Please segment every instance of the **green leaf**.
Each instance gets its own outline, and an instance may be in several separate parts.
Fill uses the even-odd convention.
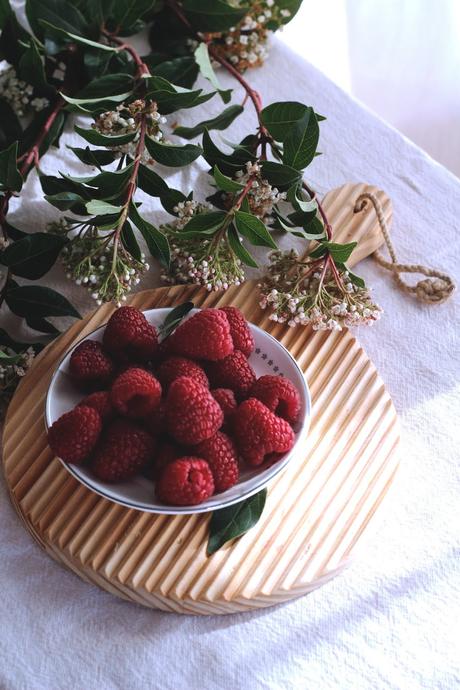
[[[290,14],[281,18],[282,25],[289,23],[294,17],[301,5],[303,0],[275,0],[275,5],[281,10],[288,10]],[[278,27],[274,27],[275,31]]]
[[[131,225],[129,221],[125,221],[122,230],[121,235],[121,239],[122,243],[126,250],[130,253],[132,257],[138,261],[141,261],[142,253],[140,247],[138,243]]]
[[[123,208],[120,206],[115,206],[111,204],[101,200],[94,199],[86,204],[86,209],[90,215],[96,215],[119,214]]]
[[[173,133],[186,139],[191,139],[203,133],[207,130],[226,130],[230,125],[245,109],[240,105],[231,105],[225,109],[217,116],[191,127],[179,126],[175,128]]]
[[[349,258],[353,251],[357,245],[357,242],[353,242],[345,244],[341,244],[328,241],[323,241],[322,245],[327,248],[334,261],[340,263],[345,263]]]
[[[75,131],[87,141],[91,144],[96,145],[109,147],[117,147],[129,143],[135,139],[136,132],[115,136],[109,136],[101,134],[94,129],[85,129],[75,125]]]
[[[146,146],[150,154],[154,160],[163,165],[170,167],[180,167],[188,165],[199,157],[202,153],[202,149],[200,146],[189,144],[182,146],[177,146],[155,142],[151,137],[146,137]]]
[[[87,22],[76,6],[76,3],[70,3],[65,0],[27,0],[26,5],[26,12],[28,21],[35,35],[42,40],[47,32],[47,28],[43,25],[48,24],[68,32],[85,33],[87,26]]]
[[[132,75],[127,73],[120,73],[116,74],[106,74],[98,78],[92,80],[82,89],[76,95],[77,99],[92,99],[113,98],[113,94],[123,94],[131,92],[134,84],[134,80]]]
[[[214,70],[209,57],[208,47],[206,43],[201,42],[194,52],[194,56],[203,77],[208,80],[220,95],[224,103],[230,102],[232,90],[231,89],[223,90],[223,89]]]
[[[22,189],[23,179],[17,167],[18,145],[17,141],[11,144],[8,148],[0,152],[0,189],[15,191],[19,192]]]
[[[38,137],[42,135],[44,130],[46,131],[48,116],[49,118],[49,108],[35,115],[35,116],[24,132],[19,144],[19,154],[23,154],[33,146]],[[40,156],[43,156],[52,145],[56,146],[62,133],[66,115],[61,111],[56,116],[51,126],[42,140],[40,147]]]
[[[214,211],[216,212],[201,213],[193,216],[180,232],[181,236],[192,237],[192,236],[211,235],[221,228],[227,219],[227,213],[223,211]]]
[[[156,173],[145,165],[140,164],[138,172],[138,178],[137,182],[140,189],[148,194],[149,196],[160,197],[169,190],[168,186],[164,180]]]
[[[226,192],[234,194],[243,191],[244,186],[221,173],[217,165],[215,165],[213,171],[213,176],[218,188]]]
[[[0,351],[0,366],[5,366],[9,365],[16,364],[22,359],[22,354],[9,355],[1,350]]]
[[[151,9],[154,4],[154,0],[123,0],[121,3],[119,0],[111,4],[112,18],[116,26],[119,27],[119,34],[124,36],[133,31],[137,32],[140,28],[138,22],[139,18],[143,16],[147,11]]]
[[[191,199],[193,195],[192,192],[187,198],[181,191],[174,189],[170,188],[165,192],[160,195],[160,201],[163,207],[166,211],[172,215],[177,215],[177,211],[175,209],[179,203],[184,202]]]
[[[85,215],[87,214],[85,204],[86,200],[80,195],[74,192],[60,192],[56,194],[45,194],[44,198],[52,205],[62,211],[72,211],[78,214]]]
[[[258,264],[255,260],[242,244],[240,240],[237,232],[233,224],[228,231],[228,242],[230,247],[236,256],[246,265],[254,268],[258,268]]]
[[[272,185],[283,191],[284,190],[288,189],[297,183],[301,178],[301,172],[289,166],[271,161],[262,161],[262,176]]]
[[[44,66],[35,41],[31,40],[30,44],[23,54],[19,62],[18,72],[20,79],[21,79],[39,89],[49,89],[51,88],[47,83],[45,75]]]
[[[307,213],[316,212],[317,208],[317,203],[316,199],[305,199],[302,189],[300,189],[298,184],[296,184],[288,190],[287,197],[295,209],[300,212]]]
[[[16,241],[7,247],[0,256],[0,262],[9,268],[13,274],[19,276],[32,280],[36,280],[44,275],[53,266],[63,247],[66,243],[66,238],[56,235],[39,232],[37,233],[28,235]]]
[[[154,70],[155,75],[166,79],[174,84],[187,88],[191,88],[195,82],[199,72],[199,68],[192,56],[176,57],[171,60],[167,60],[155,65]],[[148,58],[144,58],[148,65]]]
[[[155,227],[139,215],[136,205],[132,203],[130,206],[129,215],[131,219],[139,230],[144,238],[151,254],[160,261],[160,263],[166,267],[168,267],[170,262],[170,250],[168,241],[164,235]]]
[[[203,155],[208,164],[213,167],[217,165],[222,173],[231,177],[244,168],[246,162],[255,160],[255,157],[246,146],[239,145],[233,153],[229,155],[222,152],[213,142],[207,130],[204,130],[202,142],[203,148]]]
[[[132,173],[133,163],[132,163],[118,170],[114,171],[104,171],[94,176],[82,177],[75,177],[66,175],[61,173],[64,178],[73,182],[79,185],[87,185],[96,188],[100,191],[100,195],[107,199],[117,197],[124,191],[131,177]]]
[[[225,543],[238,537],[244,534],[257,524],[263,512],[267,495],[267,489],[263,490],[245,500],[222,509],[213,512],[209,525],[209,538],[207,548],[207,556],[211,555],[220,549]]]
[[[194,28],[202,32],[218,32],[225,31],[234,26],[248,13],[248,6],[237,7],[233,7],[223,0],[184,0],[182,4],[186,17],[190,21]]]
[[[82,148],[67,146],[79,159],[79,160],[88,165],[96,167],[100,169],[103,166],[113,163],[116,158],[116,154],[110,150],[100,149],[90,149],[89,146]]]
[[[304,115],[293,124],[288,135],[284,140],[283,157],[283,162],[298,170],[302,170],[309,165],[315,156],[316,151],[319,139],[319,126],[312,108],[308,108]]]
[[[0,150],[7,148],[15,141],[21,139],[22,135],[22,127],[14,111],[6,101],[0,98]]]
[[[236,211],[235,216],[235,224],[238,232],[251,242],[254,246],[263,246],[276,249],[277,246],[267,229],[264,223],[258,218],[252,214],[241,211]]]
[[[78,312],[63,295],[49,288],[41,286],[30,285],[26,286],[13,287],[7,291],[5,301],[12,312],[17,315],[23,317],[72,316],[76,318],[81,318]]]
[[[348,272],[348,276],[351,282],[358,287],[362,288],[366,288],[366,284],[363,278],[355,274],[350,270],[346,264],[340,262],[336,262],[336,265],[344,270]]]
[[[167,339],[178,326],[185,317],[194,307],[194,303],[192,301],[188,301],[172,309],[159,329],[161,340]]]
[[[266,128],[276,141],[284,142],[289,136],[293,127],[307,115],[310,117],[311,108],[299,102],[285,101],[273,103],[263,109],[261,115],[262,121]]]
[[[46,35],[63,39],[71,39],[65,42],[75,42],[100,50],[114,53],[118,51],[118,48],[101,43],[88,39],[81,35],[63,29],[50,22],[40,19],[39,23],[43,28],[43,30]]]
[[[6,20],[11,16],[12,10],[10,5],[9,0],[0,0],[0,29],[1,31],[4,27]]]
[[[108,108],[111,104],[123,102],[124,101],[131,96],[131,92],[127,92],[102,98],[73,98],[62,93],[60,94],[64,100],[70,104],[78,107],[78,109],[84,112],[94,112],[95,109],[101,109]],[[84,108],[85,105],[89,107]]]
[[[195,107],[209,100],[214,96],[214,92],[203,94],[202,89],[192,90],[186,89],[172,84],[165,79],[160,77],[155,76],[144,79],[147,91],[146,97],[156,102],[159,110],[162,114],[168,114],[176,111],[180,109],[185,109]]]
[[[25,319],[28,326],[34,330],[43,333],[49,334],[55,336],[61,332],[54,325],[45,319],[38,317],[30,316]]]
[[[4,329],[0,328],[0,346],[6,347],[11,349],[17,352],[26,350],[32,346],[36,349],[40,349],[42,344],[34,343],[30,343],[21,342],[17,341],[10,337],[8,333]]]

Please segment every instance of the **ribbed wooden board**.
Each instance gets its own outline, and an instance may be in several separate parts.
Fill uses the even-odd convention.
[[[268,606],[305,594],[330,579],[345,567],[356,545],[389,488],[397,467],[395,452],[398,442],[397,418],[390,397],[370,360],[350,332],[312,332],[309,328],[292,329],[270,322],[258,306],[255,284],[251,282],[222,294],[210,294],[192,287],[165,288],[139,293],[130,302],[141,309],[171,305],[192,298],[197,306],[216,306],[230,303],[240,307],[249,320],[265,328],[287,346],[306,374],[313,399],[312,425],[303,454],[290,463],[286,471],[271,484],[266,508],[259,524],[246,535],[208,558],[205,554],[209,516],[160,516],[128,509],[93,494],[69,474],[47,447],[43,418],[45,396],[54,367],[72,343],[108,320],[113,306],[106,305],[73,326],[41,354],[15,394],[8,413],[3,438],[5,475],[13,503],[27,528],[50,555],[88,581],[126,599],[161,610],[200,614],[220,614]],[[354,257],[363,258],[382,243],[372,210],[353,215],[353,202],[364,189],[380,195],[387,219],[391,223],[391,202],[380,190],[364,185],[347,185],[326,195],[325,204],[338,241],[361,240]]]

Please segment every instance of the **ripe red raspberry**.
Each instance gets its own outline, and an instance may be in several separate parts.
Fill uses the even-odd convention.
[[[203,369],[196,363],[189,359],[177,356],[172,356],[163,361],[156,373],[159,380],[164,390],[167,390],[172,381],[182,376],[186,376],[194,379],[209,389],[209,384],[208,379]]]
[[[232,440],[225,434],[218,431],[215,435],[196,446],[194,450],[198,456],[204,459],[208,462],[210,468],[213,476],[216,493],[223,492],[238,482],[239,475],[238,454],[235,446]]]
[[[185,445],[195,445],[210,437],[222,426],[223,420],[222,410],[207,388],[194,379],[187,377],[182,377],[175,380],[170,386],[166,401],[166,423],[168,432],[177,441]]]
[[[252,367],[243,353],[236,349],[235,352],[229,355],[223,360],[208,365],[207,372],[210,380],[213,387],[220,388],[228,388],[234,391],[237,398],[245,398],[256,379],[256,376]]]
[[[254,351],[255,345],[253,337],[249,326],[243,314],[238,308],[231,306],[226,306],[219,309],[226,314],[226,315],[230,325],[230,331],[235,350],[240,350],[247,358]]]
[[[94,453],[91,465],[95,475],[101,480],[109,482],[123,481],[129,479],[141,471],[144,466],[153,458],[155,447],[155,442],[152,436],[138,425],[126,419],[118,419],[109,425]]]
[[[221,388],[216,388],[211,390],[211,394],[218,403],[222,410],[224,415],[224,419],[225,423],[229,423],[231,420],[233,414],[237,408],[237,404],[234,393],[231,389]]]
[[[235,414],[233,422],[234,436],[238,449],[246,462],[251,465],[260,465],[269,454],[276,453],[285,453],[291,449],[295,440],[294,432],[288,422],[276,416],[260,401],[254,398],[250,398],[239,405]]]
[[[162,391],[160,383],[155,377],[144,369],[136,368],[130,368],[116,378],[111,388],[110,396],[112,404],[116,411],[122,415],[135,419],[143,418],[152,413],[159,406]]]
[[[48,442],[53,452],[64,461],[75,464],[80,464],[88,457],[98,441],[102,428],[102,423],[100,415],[95,409],[85,406],[78,406],[55,421],[48,431]]]
[[[169,346],[172,352],[185,357],[214,361],[222,359],[234,351],[233,343],[230,333],[230,327],[226,314],[218,309],[209,308],[197,312],[179,326],[169,339]]]
[[[148,432],[155,436],[162,434],[166,428],[166,405],[164,400],[161,400],[157,408],[149,414],[143,418],[143,423],[145,427]]]
[[[185,456],[166,466],[156,486],[156,491],[159,499],[165,503],[173,505],[197,505],[212,495],[214,491],[214,483],[211,470],[206,460],[191,456]]]
[[[77,346],[71,355],[69,363],[69,371],[75,383],[86,388],[103,387],[109,383],[114,371],[114,365],[112,360],[104,351],[101,343],[93,340],[85,340]]]
[[[103,337],[104,348],[117,359],[121,361],[132,361],[144,362],[153,358],[157,349],[158,341],[156,329],[148,323],[143,313],[134,307],[126,306],[118,309],[113,313],[106,326]]]
[[[282,376],[268,375],[264,375],[257,380],[252,387],[250,392],[250,396],[256,398],[262,402],[273,412],[293,425],[298,421],[301,407],[301,402],[299,392],[290,380]]]
[[[158,480],[162,473],[165,466],[177,459],[184,456],[184,449],[173,443],[167,440],[160,442],[157,448],[152,462],[145,468],[144,475],[148,478],[154,480]]]
[[[78,406],[86,406],[95,409],[100,415],[103,422],[107,422],[114,416],[114,412],[110,397],[110,393],[107,391],[98,391],[87,396],[80,402]]]

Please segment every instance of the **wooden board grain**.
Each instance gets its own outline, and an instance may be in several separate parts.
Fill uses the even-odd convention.
[[[106,304],[73,326],[42,352],[18,389],[8,410],[3,439],[4,471],[11,498],[27,529],[50,555],[84,579],[130,601],[167,611],[200,614],[221,614],[268,606],[305,594],[343,570],[391,484],[397,468],[398,425],[394,407],[375,368],[351,332],[313,332],[310,328],[290,329],[270,321],[258,306],[256,284],[250,282],[221,294],[183,286],[148,291],[135,294],[129,302],[142,309],[173,305],[192,298],[197,306],[237,305],[249,319],[279,339],[294,355],[307,376],[313,400],[312,426],[303,451],[271,485],[263,518],[248,534],[209,557],[205,553],[209,515],[181,516],[155,515],[125,508],[96,495],[73,478],[48,449],[43,419],[45,395],[55,366],[72,343],[106,321],[114,307]],[[353,215],[354,200],[366,189],[380,196],[389,225],[391,221],[391,201],[380,191],[366,185],[346,185],[327,194],[324,201],[337,241],[359,240],[354,260],[366,257],[383,242],[372,210]]]

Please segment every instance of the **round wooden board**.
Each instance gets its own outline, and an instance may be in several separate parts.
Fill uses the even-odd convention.
[[[26,527],[49,554],[83,578],[118,596],[147,606],[180,613],[221,614],[269,606],[308,593],[342,570],[389,488],[397,468],[395,453],[399,438],[396,414],[389,396],[372,363],[349,331],[315,333],[308,328],[292,329],[270,322],[257,305],[257,289],[252,281],[222,294],[208,292],[192,287],[164,288],[135,294],[130,303],[142,309],[173,305],[192,298],[197,306],[237,305],[249,319],[267,330],[292,352],[307,376],[313,400],[312,426],[303,452],[270,486],[266,507],[259,524],[244,536],[208,558],[205,553],[209,515],[181,516],[161,516],[128,509],[96,495],[72,477],[47,447],[43,417],[45,396],[54,367],[71,344],[105,322],[114,308],[106,304],[76,324],[41,353],[15,394],[8,411],[3,438],[3,463],[11,498]],[[363,185],[347,185],[326,195],[325,204],[339,241],[360,238],[359,258],[363,258],[381,244],[381,237],[371,212],[352,215],[353,202],[365,188],[381,195],[387,219],[391,223],[391,203],[380,190]]]

